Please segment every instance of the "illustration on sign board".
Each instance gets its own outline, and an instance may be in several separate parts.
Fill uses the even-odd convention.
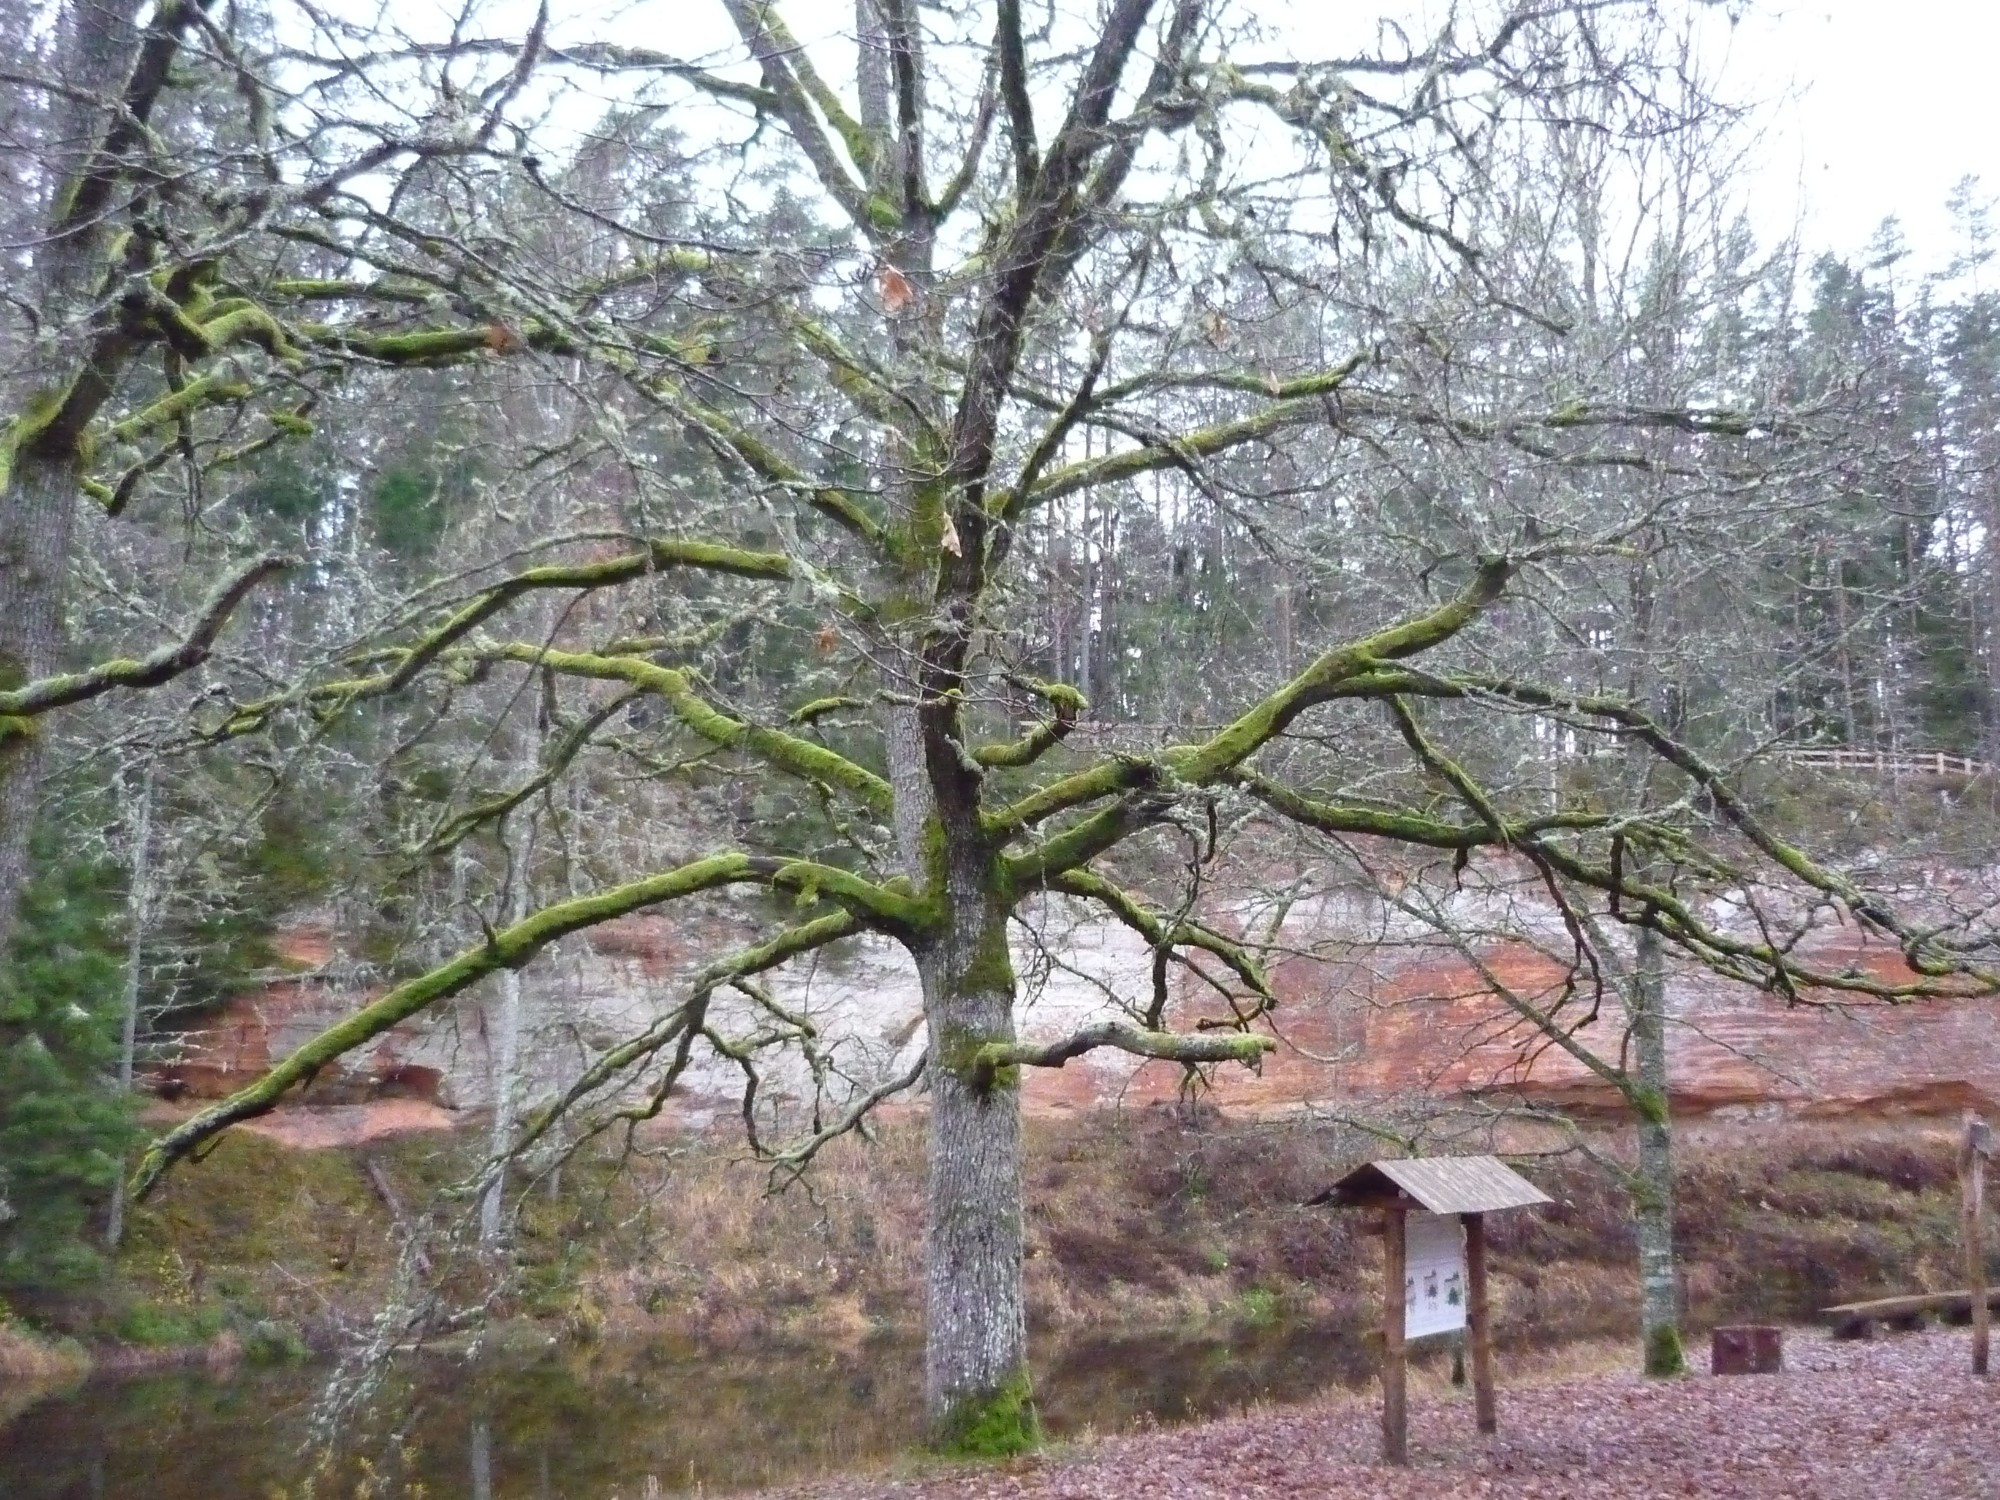
[[[1466,1326],[1466,1271],[1463,1227],[1457,1217],[1413,1211],[1405,1216],[1406,1247],[1404,1300],[1405,1338],[1416,1338],[1460,1330]]]

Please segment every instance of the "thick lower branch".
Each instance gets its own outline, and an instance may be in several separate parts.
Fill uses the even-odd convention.
[[[851,906],[880,907],[897,916],[912,904],[844,871],[812,864],[731,853],[715,856],[611,890],[553,905],[500,932],[436,969],[408,981],[302,1045],[249,1086],[162,1135],[142,1158],[134,1184],[134,1197],[144,1197],[172,1164],[230,1125],[271,1111],[292,1088],[306,1084],[323,1067],[435,1004],[462,991],[501,968],[519,968],[556,939],[640,909],[732,884],[763,883],[812,899],[819,894]]]
[[[207,660],[222,629],[244,599],[262,581],[295,565],[294,559],[274,554],[255,559],[224,580],[204,603],[185,639],[176,645],[162,647],[139,660],[123,659],[104,662],[83,672],[41,679],[0,695],[0,718],[26,718],[91,699],[115,689],[142,689],[157,686],[187,672]]]
[[[1231,1033],[1184,1034],[1146,1030],[1121,1022],[1107,1021],[1088,1026],[1059,1041],[1042,1044],[1019,1042],[989,1042],[976,1049],[970,1063],[975,1084],[990,1087],[1001,1069],[1022,1066],[1060,1068],[1072,1059],[1105,1047],[1144,1057],[1192,1065],[1235,1062],[1254,1068],[1277,1044],[1268,1036]]]

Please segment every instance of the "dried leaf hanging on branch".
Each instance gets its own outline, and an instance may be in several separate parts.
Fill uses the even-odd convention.
[[[485,332],[485,346],[496,355],[506,355],[524,351],[528,346],[521,334],[502,321],[494,320],[489,323]]]
[[[899,316],[914,304],[916,297],[916,289],[910,279],[894,266],[884,263],[878,268],[877,279],[885,309],[890,316]]]

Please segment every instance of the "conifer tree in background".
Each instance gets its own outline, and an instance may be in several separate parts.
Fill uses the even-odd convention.
[[[100,862],[62,853],[53,835],[36,840],[34,875],[26,888],[9,950],[0,961],[0,1293],[19,1294],[76,1286],[103,1268],[88,1227],[116,1180],[121,1153],[136,1139],[129,1098],[108,1086],[118,1051],[123,978],[115,916],[121,905],[112,872]]]

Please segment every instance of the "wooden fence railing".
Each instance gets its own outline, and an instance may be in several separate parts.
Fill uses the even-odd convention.
[[[1777,746],[1765,753],[1796,766],[1870,774],[1889,779],[1905,777],[1937,777],[1970,780],[1994,772],[1995,764],[1977,758],[1941,751],[1856,749],[1852,748]],[[1088,721],[1076,725],[1074,740],[1115,748],[1195,742],[1219,732],[1223,725]]]
[[[1887,777],[1930,776],[1970,779],[1988,774],[1994,769],[1991,763],[1971,757],[1936,751],[1889,751],[1840,748],[1799,748],[1781,748],[1774,752],[1796,766],[1868,772]]]

